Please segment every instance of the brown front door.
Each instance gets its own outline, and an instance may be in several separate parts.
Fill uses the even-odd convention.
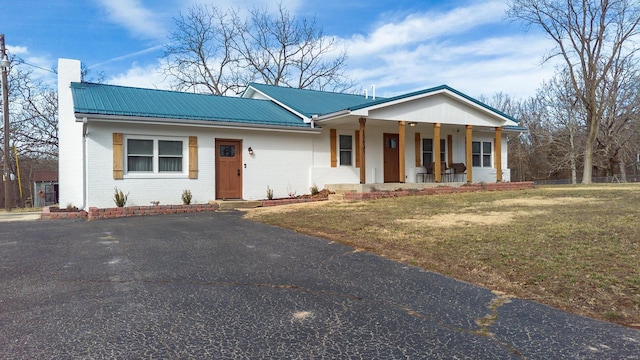
[[[242,199],[242,140],[225,140],[215,139],[216,164],[216,199]]]
[[[383,133],[384,145],[384,183],[395,182],[399,182],[399,134],[393,134]]]

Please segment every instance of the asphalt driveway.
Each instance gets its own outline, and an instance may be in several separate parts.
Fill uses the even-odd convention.
[[[445,358],[449,359],[568,358],[638,358],[640,354],[640,331],[573,315],[534,303],[495,294],[491,291],[323,240],[245,220],[236,211],[117,219],[87,222],[77,220],[0,223],[0,359],[135,358],[254,358],[313,359],[317,358],[384,359]]]

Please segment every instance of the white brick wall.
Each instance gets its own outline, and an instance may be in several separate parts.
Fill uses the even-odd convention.
[[[59,204],[64,207],[70,204],[79,207],[83,207],[83,190],[84,185],[82,161],[83,163],[83,142],[82,133],[83,125],[75,121],[72,96],[70,86],[70,82],[78,82],[81,80],[80,61],[65,59],[59,59],[58,66],[59,77],[58,80],[58,97],[59,105],[58,109],[59,143]]]
[[[149,125],[143,126],[139,125],[90,122],[87,145],[88,156],[91,160],[88,166],[89,181],[88,206],[113,207],[114,186],[129,194],[127,206],[150,205],[151,201],[158,201],[162,204],[180,204],[182,191],[187,188],[193,193],[193,203],[204,203],[215,199],[215,139],[242,139],[243,181],[243,198],[248,200],[266,198],[267,185],[274,190],[274,197],[288,197],[288,191],[294,191],[298,194],[307,194],[312,183],[310,178],[311,150],[314,134],[232,130],[207,128]],[[188,179],[186,174],[181,178],[152,177],[144,178],[129,178],[125,173],[125,179],[114,181],[112,170],[112,132],[119,132],[125,135],[172,136],[179,137],[198,136],[198,179]],[[252,147],[254,155],[248,153],[248,147]]]
[[[290,192],[300,195],[310,193],[309,188],[315,184],[321,189],[328,183],[359,183],[359,169],[352,166],[330,167],[329,130],[325,130],[320,134],[286,133],[280,132],[151,125],[143,125],[90,122],[87,140],[87,155],[91,160],[88,165],[88,206],[112,207],[115,186],[129,194],[128,206],[148,205],[153,201],[158,201],[162,204],[180,204],[182,191],[187,188],[193,193],[193,203],[204,203],[215,199],[215,139],[242,139],[243,181],[243,198],[248,200],[263,199],[267,196],[267,186],[273,189],[275,198],[288,197]],[[125,135],[166,136],[186,138],[190,136],[198,136],[198,179],[188,179],[186,174],[180,178],[155,177],[137,178],[126,177],[121,180],[114,180],[112,170],[112,132],[119,132]],[[367,132],[366,140],[367,154],[367,182],[383,182],[382,134],[393,129],[370,127]],[[414,131],[408,131],[406,157],[408,182],[415,181]],[[474,182],[495,182],[495,168],[473,168]],[[454,160],[464,162],[464,140],[454,135]],[[491,135],[477,135],[474,141],[492,141]],[[506,158],[506,141],[503,141],[503,158]],[[510,177],[505,165],[505,182]],[[247,150],[251,146],[255,154],[250,155]]]

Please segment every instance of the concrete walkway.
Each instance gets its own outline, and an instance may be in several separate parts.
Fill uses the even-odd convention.
[[[84,220],[33,221],[28,226],[15,222],[0,224],[0,359],[63,358],[120,358],[307,359],[622,359],[637,359],[640,353],[640,331],[569,314],[534,302],[517,299],[338,244],[242,219],[238,211],[125,218],[88,222]]]
[[[0,212],[0,222],[24,221],[37,220],[41,218],[41,211],[35,212],[25,212],[13,211],[8,213],[3,211],[4,212]]]

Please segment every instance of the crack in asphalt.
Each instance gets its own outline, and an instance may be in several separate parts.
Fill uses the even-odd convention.
[[[519,357],[524,358],[523,354],[517,349],[510,345],[500,341],[489,329],[494,324],[498,317],[498,309],[502,306],[510,302],[514,296],[495,291],[491,291],[497,296],[491,300],[487,306],[491,313],[475,320],[480,329],[467,329],[455,326],[442,321],[436,318],[414,310],[409,307],[386,301],[376,301],[392,308],[398,309],[415,318],[429,320],[437,325],[450,330],[488,338],[507,349]],[[341,293],[323,290],[315,290],[298,285],[286,284],[253,283],[239,282],[203,281],[150,280],[146,279],[133,280],[117,279],[95,280],[77,279],[70,282],[111,283],[117,283],[121,284],[128,283],[159,284],[176,284],[210,286],[244,287],[270,288],[275,289],[294,290],[319,295],[326,295],[364,302],[365,298],[349,294]]]
[[[480,326],[480,329],[467,329],[454,326],[443,322],[431,316],[428,316],[405,306],[398,306],[392,303],[388,303],[388,305],[396,306],[411,316],[432,321],[441,326],[451,330],[458,331],[473,335],[486,337],[506,348],[514,354],[522,358],[525,358],[522,352],[510,345],[500,341],[495,335],[487,329],[494,324],[498,317],[498,309],[502,306],[510,302],[514,296],[492,291],[496,296],[487,306],[491,313],[475,320],[476,324]]]
[[[321,295],[329,295],[348,299],[361,301],[364,298],[353,295],[321,290],[315,290],[296,285],[286,284],[249,283],[237,282],[207,281],[187,281],[165,280],[153,280],[141,279],[137,280],[121,279],[95,279],[91,280],[83,279],[70,280],[70,282],[106,283],[132,283],[155,284],[179,284],[190,285],[213,286],[238,287],[252,287],[263,288],[286,289],[297,290],[303,292]]]

